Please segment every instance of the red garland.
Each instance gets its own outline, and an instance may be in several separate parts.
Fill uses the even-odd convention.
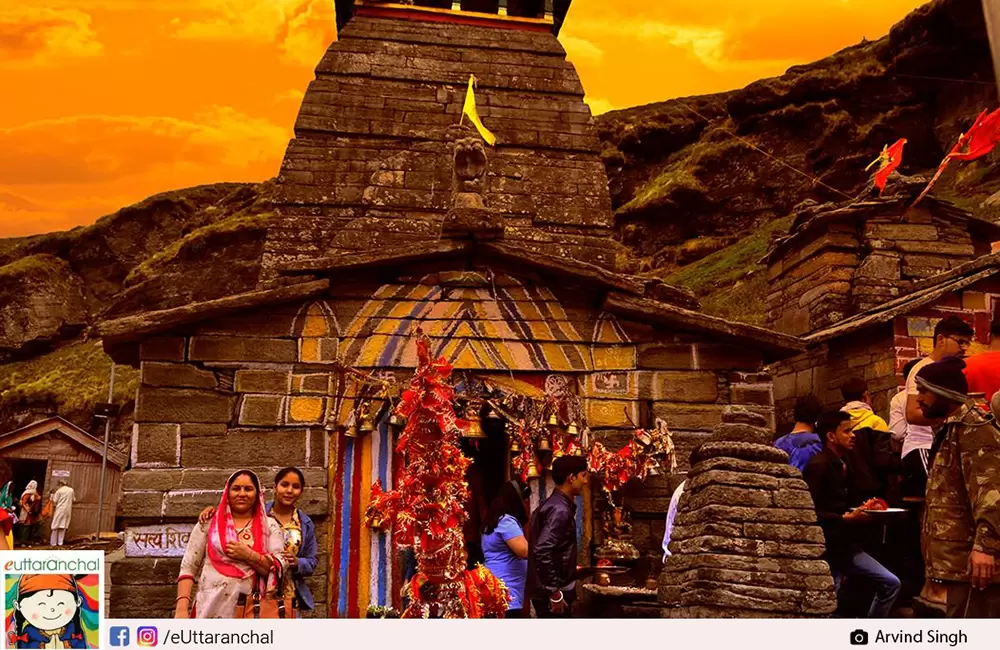
[[[462,454],[458,444],[460,433],[468,427],[468,422],[457,417],[453,405],[454,389],[446,382],[453,370],[443,357],[432,362],[427,338],[421,335],[417,342],[419,366],[395,413],[408,421],[395,449],[403,456],[403,466],[398,475],[396,488],[386,493],[378,481],[373,485],[370,504],[366,512],[366,525],[393,528],[396,545],[401,548],[413,547],[416,552],[420,580],[409,585],[415,604],[404,613],[404,617],[426,616],[431,602],[436,603],[438,615],[448,618],[472,617],[468,597],[462,598],[467,558],[462,531],[467,515],[463,507],[469,497],[465,474],[471,461]],[[475,609],[484,611],[496,609],[496,603],[491,602]]]
[[[588,457],[588,469],[600,478],[602,487],[609,499],[613,503],[612,494],[619,491],[633,478],[645,480],[649,474],[650,470],[658,467],[658,462],[652,457],[655,451],[649,443],[651,434],[657,433],[641,430],[636,430],[632,439],[616,453],[611,453],[599,442],[593,442]]]

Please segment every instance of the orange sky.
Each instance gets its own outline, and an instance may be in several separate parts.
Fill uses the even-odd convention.
[[[333,0],[6,0],[0,3],[0,237],[32,234],[92,223],[96,218],[161,191],[220,181],[259,181],[276,175],[301,99],[316,63],[335,36]],[[877,39],[921,0],[574,0],[561,39],[578,69],[595,113],[680,96],[728,90],[822,56],[866,38]]]

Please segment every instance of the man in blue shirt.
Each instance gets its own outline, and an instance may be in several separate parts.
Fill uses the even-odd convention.
[[[822,449],[822,442],[820,438],[815,432],[815,424],[819,416],[823,411],[823,407],[818,398],[813,395],[809,395],[798,399],[794,408],[795,424],[791,432],[781,437],[774,442],[775,446],[789,454],[789,463],[802,472],[811,459]]]

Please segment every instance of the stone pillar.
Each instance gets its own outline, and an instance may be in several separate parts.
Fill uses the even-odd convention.
[[[812,498],[798,470],[788,465],[788,455],[770,445],[773,435],[762,416],[740,407],[728,407],[711,438],[698,450],[681,499],[670,546],[671,554],[661,575],[658,596],[665,618],[711,618],[810,617],[831,615],[837,605],[829,565],[822,558],[825,548],[822,530],[818,527]]]

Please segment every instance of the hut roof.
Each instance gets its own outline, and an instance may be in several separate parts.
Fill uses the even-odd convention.
[[[888,214],[903,214],[915,198],[908,192],[893,196],[854,202],[839,206],[835,204],[810,205],[798,212],[787,236],[777,239],[762,260],[762,264],[770,264],[779,260],[789,252],[808,243],[818,234],[826,231],[832,223],[852,222],[861,223],[871,218]],[[1000,239],[1000,226],[993,222],[979,217],[944,199],[928,196],[920,204],[936,216],[965,224],[976,234],[990,241]]]
[[[945,295],[964,288],[1000,273],[1000,254],[995,253],[973,260],[951,270],[929,278],[915,285],[913,291],[907,295],[887,302],[877,307],[806,335],[803,339],[807,345],[814,345],[847,335],[874,326],[890,322],[898,316],[904,315],[931,303]]]
[[[0,451],[14,447],[34,438],[53,432],[58,433],[68,438],[75,443],[86,448],[99,456],[103,456],[104,443],[67,420],[59,416],[53,416],[46,419],[40,420],[15,430],[0,434]],[[109,447],[107,457],[109,462],[120,468],[126,466],[127,458],[125,453]]]

